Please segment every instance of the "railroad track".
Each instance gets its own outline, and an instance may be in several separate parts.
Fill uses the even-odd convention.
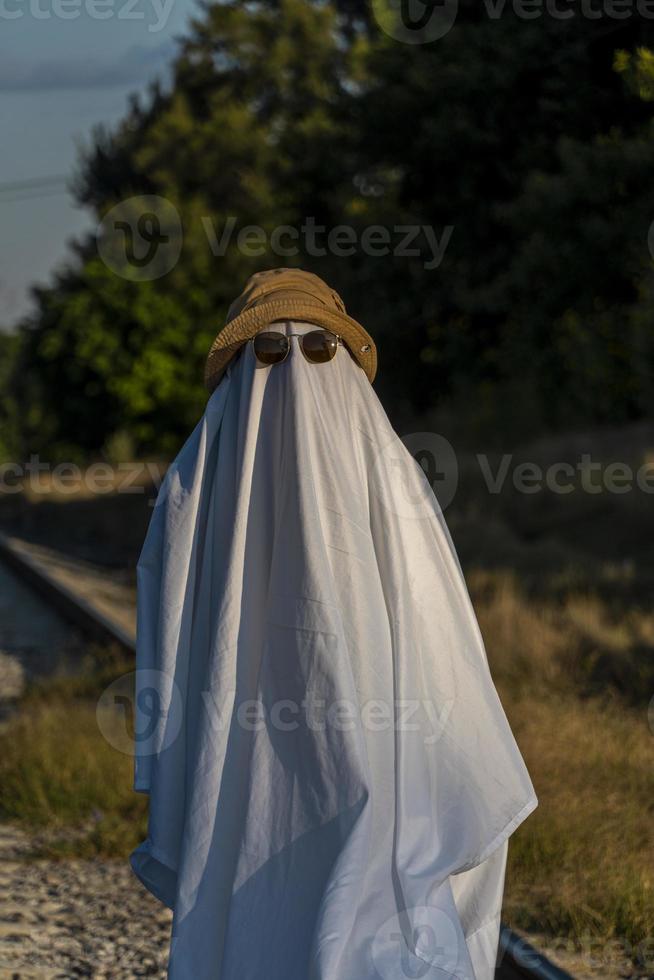
[[[102,595],[102,589],[83,589],[80,578],[91,575],[81,563],[52,559],[53,552],[0,532],[0,559],[23,580],[32,586],[49,605],[57,610],[59,614],[86,634],[102,641],[110,640],[130,652],[135,652],[135,631],[134,620],[126,613],[120,592],[108,598]]]
[[[95,638],[117,643],[130,652],[135,653],[135,630],[120,614],[113,615],[106,603],[99,603],[79,590],[70,575],[62,575],[55,566],[50,565],[39,556],[39,549],[0,532],[0,559],[34,588],[67,619],[74,625]],[[572,980],[571,975],[558,967],[528,942],[506,926],[501,926],[495,980]]]
[[[554,964],[544,955],[524,939],[504,925],[500,931],[500,936],[498,952],[498,966],[496,972],[496,980],[572,980],[571,975]]]

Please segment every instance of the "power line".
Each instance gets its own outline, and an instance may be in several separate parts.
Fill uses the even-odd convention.
[[[64,187],[58,189],[54,188],[48,191],[46,190],[39,193],[34,193],[18,194],[14,196],[8,197],[0,193],[0,204],[5,203],[11,203],[17,201],[31,200],[56,196],[69,193]]]
[[[29,189],[53,184],[66,183],[68,179],[67,175],[58,174],[45,176],[18,181],[10,181],[0,182],[0,192],[4,191]]]
[[[0,182],[0,203],[10,202],[52,196],[68,192],[68,175],[49,175],[41,177],[18,181],[10,181]]]

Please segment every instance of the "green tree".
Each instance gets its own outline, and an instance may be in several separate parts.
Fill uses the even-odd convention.
[[[20,412],[16,389],[18,374],[16,370],[20,341],[18,335],[0,330],[0,464],[14,460],[19,450],[19,422]]]
[[[159,194],[178,210],[183,228],[183,253],[169,274],[148,283],[123,280],[99,260],[93,239],[78,243],[69,269],[36,294],[38,312],[22,330],[21,357],[28,366],[34,401],[24,428],[26,444],[51,451],[95,453],[117,432],[128,430],[139,450],[171,452],[202,408],[202,361],[230,301],[250,274],[262,267],[297,264],[318,272],[341,292],[350,311],[369,327],[380,347],[379,391],[391,411],[451,405],[469,432],[527,434],[541,429],[644,416],[652,412],[652,262],[647,240],[654,201],[648,178],[653,166],[651,25],[641,20],[521,19],[508,6],[494,19],[485,5],[461,0],[456,24],[444,38],[421,46],[398,43],[379,30],[369,6],[357,0],[282,0],[246,3],[205,4],[178,51],[170,91],[154,86],[113,131],[99,129],[80,162],[76,193],[100,220],[114,205],[134,195]],[[448,226],[453,229],[441,265],[430,269],[426,252],[377,256],[360,248],[347,258],[332,253],[285,255],[235,242],[237,231],[259,225],[268,236],[282,224],[299,229],[308,218],[328,228],[347,223],[359,237],[368,227],[429,226],[439,238]],[[236,226],[224,255],[211,251],[230,221]]]

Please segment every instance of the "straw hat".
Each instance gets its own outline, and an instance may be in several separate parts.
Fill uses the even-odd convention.
[[[225,324],[216,336],[208,355],[205,367],[205,385],[211,392],[215,389],[229,362],[243,345],[258,332],[275,320],[300,320],[313,323],[340,335],[352,355],[372,383],[377,369],[377,356],[374,341],[362,326],[347,314],[341,297],[316,275],[297,268],[278,268],[257,273],[248,280],[242,293],[229,307]]]

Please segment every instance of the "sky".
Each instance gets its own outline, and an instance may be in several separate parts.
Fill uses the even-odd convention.
[[[165,81],[176,47],[175,39],[187,32],[188,19],[197,12],[193,0],[0,0],[0,323],[0,329],[11,329],[32,307],[30,284],[48,284],[52,272],[70,256],[66,243],[80,233],[94,228],[93,213],[76,205],[66,185],[74,172],[80,145],[90,143],[92,127],[98,123],[115,124],[126,112],[130,93],[147,90],[148,82],[157,76]]]

